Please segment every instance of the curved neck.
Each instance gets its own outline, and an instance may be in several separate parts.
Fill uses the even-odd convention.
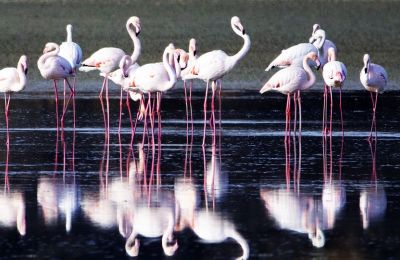
[[[251,44],[250,38],[248,34],[244,34],[244,35],[237,33],[236,33],[244,39],[244,43],[242,47],[238,53],[232,56],[231,57],[233,63],[237,63],[239,61],[246,55],[250,48]]]
[[[139,58],[141,51],[141,44],[139,39],[135,31],[130,28],[130,24],[129,22],[126,26],[128,32],[133,42],[134,48],[133,52],[131,56],[132,62],[132,64],[136,63]]]
[[[169,62],[168,56],[174,54],[169,53],[168,50],[165,50],[163,56],[163,65],[167,72],[169,77],[169,81],[163,86],[162,87],[161,91],[166,91],[173,87],[175,84],[177,80],[177,72],[175,72]],[[175,59],[175,68],[179,67],[179,74],[180,72],[180,68],[178,63]]]
[[[306,56],[303,60],[303,67],[308,76],[308,79],[305,85],[302,86],[301,90],[304,90],[310,88],[315,83],[316,79],[315,75],[314,74],[309,66],[307,62],[310,58]]]
[[[27,75],[26,75],[23,67],[21,63],[18,63],[17,70],[19,77],[19,89],[14,91],[18,91],[21,90],[25,87],[27,80]]]
[[[323,30],[317,30],[321,32],[318,33],[320,34],[317,40],[315,45],[317,49],[320,49],[318,50],[322,49],[323,46],[326,38],[325,32],[321,31]]]
[[[328,49],[328,59],[329,63],[331,61],[336,61],[336,53],[334,49],[334,47],[333,49],[332,47]]]
[[[67,29],[67,42],[72,42],[72,27],[71,26],[67,26],[66,31]]]
[[[45,65],[47,59],[49,58],[57,55],[59,51],[59,47],[60,46],[56,45],[54,50],[44,53],[38,60],[38,65],[39,69],[43,68]]]

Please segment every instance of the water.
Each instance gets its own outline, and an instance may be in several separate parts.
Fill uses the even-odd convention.
[[[56,142],[54,103],[51,99],[37,96],[33,99],[12,99],[10,115],[11,141],[8,162],[8,174],[5,174],[7,153],[5,144],[0,146],[2,190],[0,197],[0,257],[5,258],[81,258],[85,257],[110,258],[129,258],[128,254],[135,254],[133,242],[126,243],[134,230],[138,233],[139,245],[135,252],[142,258],[166,258],[164,251],[179,259],[232,259],[240,256],[248,249],[250,259],[277,258],[352,258],[359,259],[399,257],[400,226],[398,222],[400,181],[398,177],[400,152],[399,148],[399,106],[400,96],[397,92],[386,93],[379,98],[377,115],[378,141],[370,145],[366,140],[370,126],[371,106],[368,93],[345,93],[343,103],[346,135],[342,144],[338,112],[334,114],[334,137],[323,142],[321,135],[321,93],[306,93],[302,96],[303,130],[300,149],[298,139],[290,141],[290,158],[286,157],[284,139],[284,116],[285,97],[275,94],[261,96],[254,92],[224,91],[222,134],[217,137],[217,146],[213,150],[209,131],[206,148],[202,150],[202,92],[194,92],[195,128],[193,146],[187,145],[185,111],[181,90],[175,90],[163,99],[163,127],[162,146],[155,146],[154,150],[137,145],[142,128],[140,124],[132,153],[130,149],[130,130],[127,112],[124,110],[121,146],[117,133],[118,99],[111,99],[111,113],[112,125],[109,152],[105,144],[103,122],[99,100],[78,98],[76,102],[77,124],[75,131],[72,122],[72,112],[68,112],[65,131],[65,142]],[[213,188],[209,176],[214,172],[215,176]],[[5,141],[5,132],[3,127],[0,136]],[[163,233],[165,237],[164,249],[161,240]],[[131,104],[134,114],[137,104]]]

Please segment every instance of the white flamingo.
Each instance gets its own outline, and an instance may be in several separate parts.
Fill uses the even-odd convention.
[[[371,63],[371,60],[369,54],[365,54],[363,59],[364,63],[364,67],[362,69],[360,73],[360,80],[365,89],[370,92],[373,110],[373,116],[370,134],[369,135],[369,141],[372,137],[372,132],[375,127],[375,137],[377,133],[376,130],[376,110],[378,97],[378,93],[383,92],[387,84],[388,79],[388,75],[385,69],[381,66],[377,64]],[[373,92],[375,92],[375,97],[374,99]]]
[[[205,138],[207,114],[207,103],[208,87],[210,80],[212,83],[212,112],[214,115],[214,101],[216,82],[232,70],[239,61],[246,55],[250,48],[251,43],[249,35],[246,33],[244,28],[240,21],[239,17],[235,16],[231,18],[231,26],[233,31],[238,35],[244,39],[244,43],[239,52],[234,55],[230,56],[221,50],[216,50],[205,53],[195,60],[191,73],[182,76],[182,80],[201,79],[207,83],[204,104],[204,119],[203,142],[203,147],[205,144]],[[215,118],[213,115],[214,129],[214,137],[215,135]]]
[[[73,95],[73,90],[67,78],[76,76],[69,62],[64,58],[58,55],[60,49],[58,44],[50,42],[45,45],[45,47],[43,51],[43,55],[39,58],[37,64],[41,74],[43,78],[49,80],[53,80],[53,86],[54,84],[56,106],[57,128],[58,130],[58,99],[57,80],[65,80],[68,84],[71,91],[71,95]],[[61,120],[63,124],[66,110],[67,106],[68,108],[69,99],[67,104],[64,108]]]
[[[309,65],[308,64],[308,60],[314,61],[319,68],[320,63],[316,53],[314,52],[309,52],[303,59],[303,67],[291,66],[281,70],[274,74],[262,88],[260,91],[261,94],[271,90],[280,92],[287,95],[286,118],[286,131],[285,140],[288,133],[290,116],[290,97],[291,93],[298,92],[297,96],[299,108],[299,130],[301,134],[301,110],[300,91],[305,90],[311,87],[316,82],[316,78]],[[296,93],[295,95],[295,106],[296,104]]]
[[[313,44],[318,50],[318,56],[320,60],[322,68],[328,61],[329,63],[329,58],[328,60],[329,55],[328,50],[331,48],[333,48],[336,54],[337,50],[336,45],[331,41],[327,39],[326,38],[326,32],[322,29],[321,28],[319,24],[314,24],[313,27],[313,31],[311,36],[309,39],[309,43]]]
[[[5,104],[5,116],[6,120],[7,138],[7,144],[9,141],[8,137],[9,129],[9,116],[8,118],[9,112],[9,106],[10,102],[11,92],[17,92],[22,91],[25,87],[27,83],[28,61],[27,56],[22,55],[19,60],[16,68],[10,67],[4,68],[0,70],[0,92],[4,92]]]
[[[130,83],[130,87],[124,90],[137,92],[138,90],[144,94],[148,94],[148,100],[147,107],[145,111],[145,125],[147,124],[146,119],[147,111],[150,110],[150,115],[152,115],[151,106],[151,93],[157,93],[157,112],[159,115],[159,129],[158,133],[160,138],[161,134],[160,113],[161,93],[165,92],[172,88],[175,84],[180,74],[181,70],[179,63],[180,56],[178,52],[175,52],[175,47],[171,42],[165,49],[163,55],[162,62],[156,63],[152,63],[143,65],[136,69]],[[175,67],[174,70],[169,62],[169,57],[173,54]],[[150,117],[152,128],[152,132],[154,132],[153,124],[154,120]],[[144,140],[144,135],[143,136],[143,142]]]
[[[332,88],[335,87],[339,88],[340,98],[339,105],[340,109],[342,130],[342,136],[344,133],[343,127],[342,104],[342,100],[341,93],[342,87],[347,76],[347,70],[345,65],[341,62],[336,60],[336,50],[332,47],[328,49],[328,61],[323,68],[323,73],[322,73],[325,84],[330,90],[330,134],[332,134],[332,117],[333,107],[332,92]],[[324,94],[324,109],[323,113],[324,113],[323,121],[327,120],[326,112],[327,106],[327,95]],[[326,133],[325,128],[325,122],[323,122],[323,133]]]
[[[123,50],[113,47],[106,47],[100,49],[91,55],[89,58],[82,62],[82,66],[80,68],[81,71],[86,71],[98,70],[105,74],[103,84],[99,96],[102,103],[102,98],[104,89],[105,87],[106,95],[106,103],[107,119],[102,105],[104,122],[105,124],[106,132],[109,133],[109,108],[108,85],[108,74],[117,69],[122,58],[126,54]],[[126,28],[133,42],[134,46],[134,50],[131,57],[134,64],[138,60],[141,50],[141,45],[138,36],[141,30],[141,26],[139,17],[133,16],[128,19],[126,23]]]

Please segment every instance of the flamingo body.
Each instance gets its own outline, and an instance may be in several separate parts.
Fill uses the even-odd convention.
[[[78,44],[72,41],[72,25],[68,24],[66,28],[67,32],[67,39],[66,41],[61,43],[60,48],[59,54],[58,55],[66,59],[74,70],[80,66],[83,57],[82,50]]]
[[[309,53],[312,52],[318,54],[318,50],[313,44],[307,43],[300,43],[282,51],[280,55],[279,55],[270,63],[266,69],[266,71],[268,71],[276,67],[283,68],[287,67],[291,65],[301,66],[303,58]],[[309,65],[313,65],[315,64],[311,64]]]
[[[379,92],[377,93],[383,92],[387,84],[388,79],[388,75],[385,69],[381,66],[377,64],[371,63],[369,61],[369,54],[368,57],[368,61],[363,68],[360,73],[360,80],[365,89],[371,92]]]
[[[27,82],[27,76],[26,76],[28,69],[27,57],[24,55],[22,56],[21,56],[17,66],[17,68],[10,67],[0,70],[0,92],[16,92],[21,91],[24,89]]]
[[[86,71],[98,70],[104,73],[109,73],[117,69],[118,69],[119,63],[122,58],[125,54],[123,50],[113,47],[106,47],[100,49],[94,53],[87,59],[82,62],[82,66],[80,68],[81,71]]]
[[[326,63],[324,67],[323,68],[323,77],[326,85],[330,87],[342,87],[343,84],[347,76],[347,69],[345,65],[342,62],[338,61],[331,61],[327,63]]]
[[[39,59],[37,63],[41,74],[43,78],[49,80],[49,79],[54,80],[64,79],[68,77],[73,76],[74,74],[73,70],[69,62],[64,58],[58,55],[59,51],[59,45],[55,43],[47,43],[45,48],[44,53]]]

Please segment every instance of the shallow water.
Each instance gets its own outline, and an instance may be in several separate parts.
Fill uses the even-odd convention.
[[[292,138],[286,154],[284,139],[284,116],[285,97],[275,94],[261,96],[256,92],[227,91],[223,93],[222,131],[216,139],[217,146],[213,149],[209,130],[206,147],[202,150],[202,92],[195,92],[193,104],[195,123],[193,146],[187,145],[185,106],[181,90],[176,90],[163,99],[163,126],[162,145],[152,149],[146,145],[142,149],[137,143],[141,141],[142,123],[139,126],[132,152],[130,145],[131,136],[127,111],[123,113],[123,126],[120,142],[117,134],[118,99],[111,99],[111,128],[110,146],[106,145],[99,99],[81,99],[78,92],[76,103],[76,129],[73,128],[72,111],[68,111],[64,135],[65,141],[57,140],[54,103],[51,99],[38,97],[12,100],[10,115],[10,147],[6,174],[7,151],[4,142],[0,147],[2,190],[0,197],[0,256],[6,258],[36,257],[43,258],[78,258],[87,257],[114,258],[129,257],[124,245],[134,229],[138,233],[140,258],[165,258],[161,241],[161,234],[171,235],[169,229],[174,226],[173,238],[167,245],[170,249],[175,241],[179,244],[173,256],[182,259],[232,259],[240,256],[247,244],[251,259],[272,257],[277,258],[353,258],[358,259],[399,257],[400,228],[399,219],[400,208],[398,203],[400,186],[398,172],[400,168],[399,131],[400,95],[395,92],[379,96],[377,117],[378,141],[370,145],[367,141],[371,117],[371,107],[369,95],[365,93],[345,93],[343,99],[345,137],[342,143],[337,102],[335,106],[333,139],[321,137],[322,97],[317,93],[304,93],[302,97],[302,139]],[[322,231],[324,239],[314,242],[322,248],[314,247],[310,238],[315,235],[317,229]],[[6,134],[3,126],[0,136],[5,141]],[[214,184],[206,177],[215,174]],[[131,102],[132,112],[136,113],[136,105]]]

